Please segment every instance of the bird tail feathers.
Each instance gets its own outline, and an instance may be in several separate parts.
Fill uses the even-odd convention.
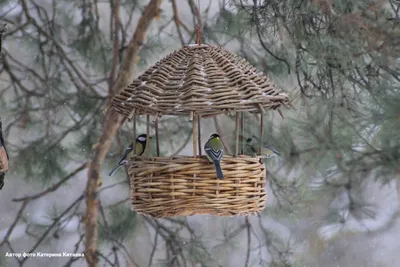
[[[216,161],[214,161],[214,164],[215,166],[217,179],[222,179],[224,178],[220,164],[220,162]]]
[[[117,166],[110,172],[109,176],[111,176],[122,166],[124,165],[122,164]]]

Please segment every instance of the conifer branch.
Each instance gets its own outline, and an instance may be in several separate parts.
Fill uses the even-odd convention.
[[[6,25],[8,24],[2,24],[4,25],[0,25],[0,55],[2,51],[2,39],[3,35],[6,30]]]
[[[12,200],[13,202],[30,201],[37,199],[43,196],[55,191],[76,175],[83,170],[87,168],[87,163],[84,163],[77,168],[65,177],[55,184],[46,189],[39,193],[29,196],[18,198],[13,198]]]
[[[247,232],[247,248],[245,264],[244,266],[247,267],[249,266],[250,259],[251,245],[251,225],[249,221],[249,216],[245,217],[245,221]]]

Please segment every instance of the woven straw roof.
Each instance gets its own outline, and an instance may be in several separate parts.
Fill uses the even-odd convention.
[[[220,47],[202,44],[204,45],[187,45],[165,57],[150,68],[114,97],[111,103],[113,110],[127,117],[131,114],[164,115],[188,115],[192,112],[204,116],[210,116],[232,111],[246,111],[258,114],[262,109],[275,109],[282,105],[289,106],[288,96],[280,91],[273,82],[244,59]]]

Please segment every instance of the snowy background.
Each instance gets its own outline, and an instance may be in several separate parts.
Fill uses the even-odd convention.
[[[320,176],[308,180],[311,197],[304,201],[300,214],[275,214],[274,209],[276,201],[270,187],[267,211],[259,217],[249,217],[252,233],[249,266],[270,266],[271,259],[277,255],[266,243],[270,240],[277,245],[279,251],[286,251],[283,256],[286,266],[318,266],[331,267],[343,266],[388,267],[397,266],[400,261],[400,224],[399,213],[400,188],[396,179],[383,184],[368,175],[364,179],[350,195],[347,190],[324,191],[319,190],[319,178],[328,175],[321,171]],[[86,186],[87,175],[86,170],[79,173],[55,191],[29,202],[22,215],[22,219],[16,225],[12,225],[23,203],[12,200],[41,192],[62,178],[57,176],[48,185],[34,179],[27,180],[17,171],[12,170],[16,165],[25,163],[14,161],[15,144],[25,144],[35,139],[35,133],[40,130],[40,125],[33,125],[34,130],[14,128],[7,138],[11,150],[10,170],[6,176],[5,186],[0,193],[0,266],[20,266],[16,259],[4,259],[5,252],[12,252],[7,244],[1,243],[7,236],[14,252],[28,252],[37,241],[36,233],[41,233],[53,224],[52,215],[57,210],[64,210],[81,196]],[[228,243],[225,238],[227,233],[234,233],[238,229],[244,228],[248,225],[244,218],[223,218],[203,215],[179,218],[188,224],[216,262],[209,266],[245,266],[249,234],[243,230]],[[63,222],[59,231],[52,231],[41,245],[33,250],[37,252],[73,252],[82,232],[81,216],[85,210],[85,201],[76,207],[76,215]],[[132,229],[125,229],[128,237],[124,242],[127,251],[139,266],[148,266],[154,243],[156,232],[147,219],[138,215]],[[163,57],[180,47],[175,28],[172,23],[162,31],[166,39],[164,47],[155,54],[147,54],[146,63],[136,69],[136,76]],[[101,205],[108,206],[122,201],[129,197],[128,184],[120,184],[100,192]],[[35,59],[27,45],[11,38],[6,38],[3,43],[3,48],[14,57],[26,63]],[[120,153],[115,145],[102,166],[103,188],[125,180],[125,175],[122,170],[113,178],[108,177],[109,170]],[[0,13],[8,20],[15,21],[15,25],[8,25],[8,30],[12,31],[16,26],[25,22],[19,21],[17,16],[22,10],[21,4],[11,1],[5,4],[1,1]],[[31,258],[25,263],[29,266],[63,266],[68,259],[60,258]],[[351,198],[361,199],[368,204],[368,212],[358,217],[348,211]],[[107,33],[110,23],[110,14],[109,3],[98,3],[100,18],[100,27]],[[273,77],[274,81],[287,92],[292,93],[296,87],[294,73],[283,78],[278,76]],[[192,21],[192,14],[187,1],[177,0],[180,18],[189,25]],[[188,231],[177,232],[186,247],[199,257],[207,257],[195,251],[200,245],[194,243]],[[282,162],[277,159],[270,159],[270,169],[295,179],[303,173],[301,169],[288,173],[280,167]],[[160,241],[154,251],[153,266],[161,266],[166,254],[166,243]],[[223,2],[217,1],[201,1],[200,10],[205,11],[208,7],[210,19],[219,11]],[[277,113],[269,117],[270,122],[278,125],[286,123],[290,118],[296,118],[302,109],[285,113],[286,117],[283,121]],[[3,94],[9,84],[9,75],[3,71],[0,75],[0,93],[1,101],[7,101],[8,94]],[[206,140],[211,133],[216,131],[213,119],[202,121],[202,140]],[[83,162],[79,157],[86,157],[90,151],[82,149],[81,154],[65,166],[65,170],[72,170],[80,166]],[[0,116],[6,126],[15,119],[9,116],[9,107],[0,109]],[[170,1],[162,1],[163,17],[172,18],[172,11]],[[334,222],[325,218],[329,210],[336,210],[343,221]],[[132,35],[140,15],[139,11],[133,18],[127,34]],[[191,155],[192,144],[190,140],[180,154]],[[106,241],[101,246],[105,254],[112,249],[111,243]],[[162,21],[153,24],[149,35],[156,34]],[[236,50],[240,45],[233,41],[225,46],[228,50]],[[221,119],[222,129],[229,129],[231,121]],[[85,260],[81,259],[73,263],[73,266],[87,266]],[[50,2],[42,0],[35,3],[49,9]],[[74,140],[74,134],[63,140],[66,145]],[[126,21],[129,16],[122,11],[121,20]],[[122,261],[120,266],[134,266],[128,261],[127,265]],[[81,243],[77,251],[82,252],[84,247]],[[129,204],[126,200],[123,205],[130,210]],[[161,220],[167,226],[174,223]],[[46,161],[46,158],[37,158],[36,161]],[[192,256],[192,262],[199,262]],[[74,20],[79,21],[79,13]]]

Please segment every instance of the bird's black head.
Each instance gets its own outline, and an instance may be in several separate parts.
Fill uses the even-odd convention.
[[[215,133],[211,135],[210,138],[210,139],[215,138],[220,138],[220,136],[216,133]]]
[[[147,139],[147,135],[146,134],[142,134],[138,136],[136,140],[138,142],[142,143],[146,143]]]
[[[255,139],[256,139],[258,138],[254,135],[250,136],[252,137],[247,138],[246,143],[248,144],[252,142],[254,138]]]

